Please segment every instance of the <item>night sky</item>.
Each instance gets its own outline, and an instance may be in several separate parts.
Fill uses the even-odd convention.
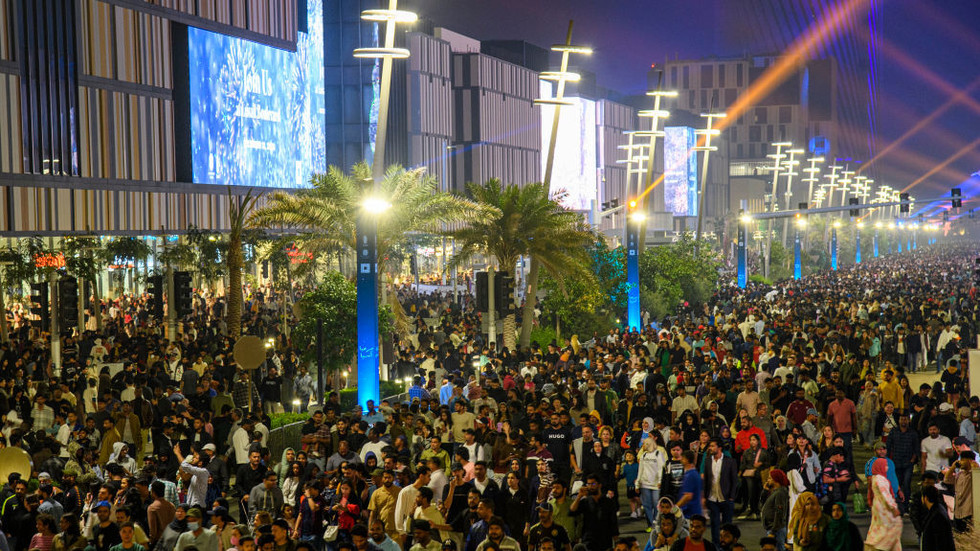
[[[955,159],[908,191],[921,198],[947,194],[950,188],[960,184],[968,198],[980,194],[980,178],[965,182],[980,166],[980,0],[878,0],[881,17],[878,53],[878,149],[879,153],[961,90],[970,89],[958,100],[950,103],[944,112],[874,162],[878,180],[900,189],[910,185],[955,155]],[[581,66],[596,73],[598,85],[628,94],[641,92],[647,89],[646,74],[652,63],[662,62],[666,57],[683,59],[762,53],[768,43],[798,36],[815,18],[800,14],[798,28],[763,29],[745,25],[745,12],[760,0],[417,0],[419,14],[439,25],[479,39],[523,39],[544,47],[564,41],[569,18],[575,21],[573,43],[592,45],[596,53]],[[965,202],[967,208],[980,207],[980,200]],[[855,37],[866,47],[867,34]]]

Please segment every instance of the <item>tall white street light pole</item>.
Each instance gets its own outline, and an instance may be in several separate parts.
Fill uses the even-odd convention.
[[[793,177],[799,175],[796,171],[796,166],[801,162],[795,159],[796,155],[800,155],[804,154],[804,150],[800,149],[792,149],[785,152],[790,156],[785,162],[785,172],[783,173],[786,178],[785,207],[786,211],[791,209],[792,185]],[[789,224],[789,218],[785,218],[782,239],[784,249],[787,244]]]
[[[792,147],[792,142],[777,142],[772,144],[776,151],[774,154],[768,154],[767,157],[774,160],[773,166],[767,168],[773,172],[772,187],[767,207],[768,211],[775,212],[778,208],[777,200],[778,184],[778,177],[781,169],[782,161],[786,156],[782,151],[783,148]],[[771,244],[772,234],[772,221],[770,218],[767,223],[765,242],[764,277],[768,278],[770,274]]]
[[[721,112],[719,113],[703,113],[700,115],[706,119],[706,128],[702,130],[696,130],[695,133],[704,136],[704,145],[693,148],[694,151],[699,151],[703,152],[701,171],[701,180],[699,184],[697,223],[695,238],[695,256],[699,252],[706,199],[707,184],[709,160],[710,152],[718,150],[717,146],[711,146],[712,137],[721,133],[719,129],[713,127],[713,123],[716,118],[723,118],[727,117],[727,113]]]

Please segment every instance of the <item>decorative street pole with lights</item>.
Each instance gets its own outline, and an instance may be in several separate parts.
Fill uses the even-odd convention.
[[[784,162],[785,168],[783,174],[786,178],[785,203],[786,210],[790,210],[792,193],[792,187],[793,177],[798,175],[796,168],[800,163],[795,156],[804,154],[804,150],[794,148],[786,152],[790,157]],[[785,218],[783,230],[782,243],[785,248],[788,237],[788,230],[789,218]]]
[[[385,170],[384,161],[393,59],[407,59],[410,54],[409,50],[395,47],[396,24],[410,24],[417,20],[417,14],[396,9],[398,0],[389,0],[388,9],[376,9],[366,10],[361,13],[362,20],[385,25],[384,46],[354,49],[354,58],[381,59],[380,101],[372,169],[373,196],[363,202],[356,229],[357,243],[357,365],[358,403],[364,409],[368,400],[380,403],[380,361],[378,309],[377,230],[379,217],[392,206],[378,194]]]
[[[778,179],[782,164],[781,160],[787,156],[782,151],[783,148],[792,147],[792,143],[788,142],[777,142],[772,144],[776,151],[774,154],[768,154],[767,157],[772,158],[774,162],[773,166],[765,168],[773,172],[772,189],[767,202],[767,211],[774,212],[778,209],[777,201]],[[767,228],[765,238],[765,250],[763,268],[763,276],[769,279],[770,275],[771,246],[772,228],[772,219],[767,220]]]
[[[644,190],[652,187],[652,180],[657,138],[664,136],[660,123],[669,116],[669,112],[661,108],[662,98],[678,96],[676,91],[658,89],[649,91],[645,94],[654,98],[653,109],[639,111],[638,116],[651,119],[650,129],[628,132],[628,144],[623,148],[627,150],[627,174],[626,191],[629,198],[625,223],[625,240],[627,260],[627,325],[630,330],[641,328],[641,313],[639,291],[638,260],[645,236],[644,226],[646,219],[646,209],[643,202]],[[649,138],[647,143],[637,143],[635,138]],[[635,189],[631,184],[631,179],[635,175]]]
[[[534,100],[535,105],[550,105],[555,106],[550,135],[549,146],[547,152],[543,184],[550,189],[554,158],[560,118],[561,107],[575,105],[573,101],[564,98],[566,82],[577,82],[581,79],[580,74],[568,71],[569,58],[571,54],[591,55],[592,49],[588,47],[572,45],[571,41],[574,22],[570,20],[568,26],[565,44],[552,45],[551,50],[561,54],[560,71],[547,71],[540,73],[540,80],[557,82],[554,96],[550,98],[539,98]]]
[[[701,179],[699,187],[698,201],[697,222],[694,247],[696,257],[700,248],[706,198],[709,158],[711,152],[718,150],[717,146],[712,146],[711,141],[713,136],[720,135],[721,131],[717,128],[713,128],[713,123],[716,118],[723,118],[727,117],[727,113],[721,112],[719,113],[703,113],[700,115],[706,119],[706,128],[702,130],[696,130],[695,134],[704,135],[704,140],[703,145],[692,148],[695,151],[699,151],[703,152],[701,172]]]

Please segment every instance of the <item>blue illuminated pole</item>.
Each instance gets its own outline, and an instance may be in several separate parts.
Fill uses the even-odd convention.
[[[831,238],[831,266],[832,270],[838,270],[837,248],[838,250],[837,228],[836,224],[832,227]]]
[[[380,404],[380,370],[377,275],[377,220],[365,213],[359,218],[357,227],[358,243],[358,270],[356,283],[357,299],[357,363],[358,403],[365,409],[368,399]]]
[[[745,213],[747,206],[747,200],[742,200],[742,213],[739,218],[737,228],[737,283],[739,288],[744,289],[747,287],[748,276],[747,271],[747,244],[749,219],[745,218]]]
[[[801,240],[800,231],[798,227],[796,228],[794,242],[794,279],[797,280],[801,279],[802,275]]]
[[[634,199],[629,202],[630,212],[625,221],[626,230],[627,278],[628,289],[627,304],[627,323],[630,330],[641,328],[639,283],[638,265],[639,247],[639,230],[641,225],[637,215],[633,212],[636,208],[637,203]]]
[[[861,255],[861,227],[859,224],[856,229],[855,244],[856,248],[855,251],[855,264],[860,264],[862,260]]]
[[[879,232],[876,226],[873,238],[873,252],[874,258],[879,258]]]

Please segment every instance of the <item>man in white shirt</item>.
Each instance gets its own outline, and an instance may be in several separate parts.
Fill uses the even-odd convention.
[[[394,515],[395,521],[395,527],[402,536],[403,543],[411,531],[411,514],[415,505],[415,501],[419,489],[429,484],[431,479],[428,467],[422,466],[418,469],[417,477],[414,483],[403,488],[397,495]]]
[[[934,423],[930,423],[928,429],[929,436],[923,439],[921,444],[922,462],[922,472],[930,470],[936,472],[941,472],[949,466],[949,458],[957,455],[949,438],[940,434],[939,427]]]
[[[678,385],[677,390],[677,394],[673,399],[671,406],[671,411],[672,423],[676,421],[685,410],[690,410],[696,417],[699,413],[699,408],[695,397],[687,395],[685,386]]]

